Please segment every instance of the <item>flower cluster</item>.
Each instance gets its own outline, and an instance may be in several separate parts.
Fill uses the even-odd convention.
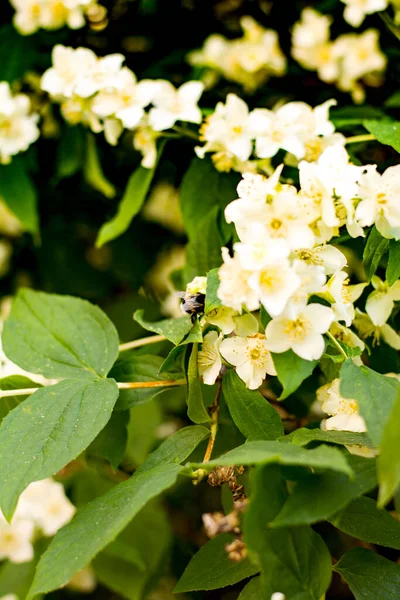
[[[360,34],[354,33],[342,34],[333,41],[330,40],[330,26],[333,19],[329,16],[320,14],[311,8],[305,8],[302,13],[300,21],[295,24],[292,35],[292,56],[306,69],[317,71],[319,79],[328,83],[333,83],[342,91],[351,93],[354,102],[363,103],[365,96],[364,84],[371,86],[379,86],[382,82],[382,75],[386,67],[387,59],[380,49],[379,44],[379,32],[374,29],[369,29]]]
[[[75,508],[66,496],[63,485],[51,479],[47,479],[37,482],[31,483],[21,495],[12,522],[8,523],[0,512],[0,560],[8,559],[16,564],[31,561],[34,555],[33,542],[41,536],[53,536],[62,527],[71,520],[75,512]]]
[[[346,6],[343,15],[345,20],[354,27],[360,27],[366,16],[376,12],[385,10],[389,4],[389,0],[341,0]]]
[[[16,28],[21,34],[26,35],[34,33],[39,29],[56,30],[66,25],[72,29],[79,29],[85,25],[85,17],[89,8],[97,4],[97,0],[10,0],[11,4],[15,8],[16,12],[14,16],[14,24]]]
[[[267,82],[271,76],[283,76],[286,71],[286,59],[280,48],[278,36],[276,32],[270,29],[265,29],[251,17],[245,16],[240,21],[244,36],[230,41],[221,35],[215,34],[208,37],[204,44],[202,49],[191,52],[188,57],[189,63],[196,66],[206,67],[210,71],[221,75],[228,80],[239,83],[248,92],[252,92]]]
[[[382,338],[394,347],[399,347],[400,337],[387,322],[393,310],[395,301],[400,300],[400,284],[389,285],[375,276],[372,280],[373,290],[366,299],[366,314],[355,310],[354,303],[361,295],[368,284],[364,282],[349,286],[346,257],[339,249],[328,243],[344,224],[352,237],[364,236],[364,228],[374,224],[385,237],[400,239],[397,217],[400,175],[400,166],[391,167],[381,176],[374,165],[356,166],[351,163],[344,147],[338,144],[327,148],[316,162],[301,161],[299,165],[300,189],[280,182],[282,164],[268,179],[260,174],[245,173],[238,187],[239,198],[228,205],[225,211],[226,221],[234,223],[239,240],[233,246],[233,257],[225,247],[222,251],[223,263],[220,269],[218,295],[222,305],[205,316],[203,325],[219,327],[220,333],[214,330],[206,333],[199,357],[199,369],[205,383],[214,384],[224,360],[235,367],[238,374],[251,390],[259,387],[266,375],[276,375],[272,354],[292,351],[305,360],[320,359],[325,349],[324,333],[350,346],[364,350],[364,342],[348,328],[354,323],[362,339],[372,337],[375,344]],[[269,321],[263,333],[259,332],[259,322],[252,313],[262,308],[267,314]]]
[[[40,116],[31,112],[31,105],[28,96],[24,94],[19,94],[13,95],[8,82],[0,82],[0,163],[6,164],[11,162],[13,156],[19,153],[27,150],[30,145],[38,139],[40,132],[37,124]]]
[[[71,124],[83,123],[96,133],[103,131],[108,143],[115,145],[124,129],[134,130],[133,144],[135,148],[143,153],[143,166],[150,167],[156,163],[156,141],[160,132],[174,126],[177,121],[200,123],[203,118],[197,104],[204,87],[201,82],[191,81],[176,89],[170,82],[163,80],[143,80],[138,83],[134,74],[129,68],[122,66],[125,57],[120,54],[113,54],[99,59],[91,50],[84,48],[73,49],[57,44],[52,52],[53,66],[44,73],[41,84],[43,90],[49,93],[52,99],[60,103],[63,116]],[[148,113],[144,110],[152,104]]]
[[[214,112],[206,119],[201,128],[201,140],[205,142],[204,146],[195,148],[198,157],[204,157],[205,153],[211,152],[213,162],[218,170],[225,171],[232,169],[240,172],[253,171],[263,168],[263,159],[271,159],[281,149],[289,153],[297,160],[313,161],[318,159],[324,149],[330,146],[344,146],[345,140],[343,134],[335,133],[334,125],[329,119],[329,108],[337,103],[334,99],[314,108],[303,102],[290,102],[271,110],[261,108],[250,111],[246,103],[234,94],[228,94],[226,103],[218,103]]]

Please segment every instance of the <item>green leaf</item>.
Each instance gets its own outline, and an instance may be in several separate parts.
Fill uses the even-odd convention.
[[[174,589],[174,593],[181,593],[200,590],[213,590],[236,584],[238,582],[257,573],[260,570],[247,559],[237,563],[231,561],[224,547],[235,539],[234,535],[223,533],[208,542],[194,555]]]
[[[289,351],[279,354],[272,354],[273,360],[277,373],[278,379],[283,387],[283,391],[279,399],[281,401],[297,390],[300,385],[310,375],[319,361],[308,361],[301,358],[295,354],[292,350],[287,350]]]
[[[109,376],[120,382],[153,382],[167,379],[159,375],[159,371],[163,363],[163,359],[159,356],[138,354],[135,350],[122,352],[117,361],[111,370]],[[117,410],[124,410],[136,405],[150,400],[157,395],[163,392],[166,388],[146,388],[142,389],[135,389],[121,390],[120,394],[116,407]]]
[[[205,312],[206,314],[213,310],[222,306],[221,300],[218,298],[217,293],[219,285],[219,278],[218,273],[220,269],[216,268],[208,272],[207,275],[206,296],[205,301]]]
[[[400,90],[398,90],[392,94],[385,102],[385,106],[389,108],[399,108],[400,106]]]
[[[56,164],[56,174],[59,179],[69,178],[82,169],[84,153],[84,129],[80,126],[76,126],[72,127],[67,124],[62,130],[61,136],[57,147]]]
[[[369,281],[375,273],[380,263],[382,258],[388,252],[390,241],[382,236],[374,226],[368,235],[364,249],[363,255],[363,259],[365,271]]]
[[[341,473],[326,472],[318,474],[312,474],[298,482],[279,513],[269,526],[280,527],[311,524],[328,518],[345,506],[354,498],[372,490],[376,487],[376,465],[374,460],[349,455],[348,461],[355,474],[354,478],[350,479]]]
[[[321,445],[317,448],[309,450],[294,445],[273,441],[250,441],[205,464],[201,463],[193,466],[199,468],[211,469],[217,466],[246,465],[261,464],[277,464],[318,468],[337,471],[351,476],[353,473],[343,453],[337,448]]]
[[[203,398],[199,376],[197,360],[198,360],[198,344],[193,344],[192,350],[189,361],[187,377],[188,383],[188,392],[187,396],[188,414],[189,419],[195,423],[204,423],[210,421],[210,416],[205,408]]]
[[[83,166],[83,172],[86,183],[91,187],[105,196],[105,197],[110,199],[115,197],[116,193],[114,185],[108,181],[103,172],[98,154],[95,137],[91,132],[87,133],[86,149]]]
[[[102,458],[108,460],[115,471],[123,460],[128,438],[127,427],[129,420],[129,411],[114,411],[110,419],[106,425],[90,445],[87,450],[87,455]]]
[[[2,340],[5,353],[16,364],[29,372],[38,373],[50,378],[80,378],[93,379],[97,375],[103,377],[109,372],[118,355],[118,337],[115,327],[105,314],[97,307],[84,300],[71,297],[37,292],[27,289],[21,289],[13,302],[11,313],[4,326]]]
[[[156,467],[161,464],[179,464],[186,460],[199,444],[205,439],[209,437],[210,433],[209,429],[197,425],[182,428],[168,438],[154,451],[150,454],[137,471],[142,472],[147,471]]]
[[[386,119],[374,120],[365,120],[363,123],[364,127],[372,134],[373,134],[380,143],[391,146],[398,152],[400,152],[400,122],[399,122],[385,118]]]
[[[248,390],[245,385],[235,372],[231,370],[224,375],[222,383],[223,385],[223,394],[230,413],[234,422],[243,435],[249,440],[274,440],[284,433],[282,421],[278,414],[265,398],[257,391]]]
[[[40,561],[34,583],[30,593],[30,599],[37,593],[50,591],[67,583],[74,573],[87,565],[89,561],[118,535],[148,501],[172,485],[182,469],[177,463],[183,462],[209,433],[207,429],[195,426],[181,429],[168,439],[154,452],[149,456],[130,479],[116,486],[103,496],[95,500],[81,509],[71,523],[59,531]]]
[[[340,445],[350,445],[365,446],[369,448],[373,447],[373,446],[366,433],[358,433],[343,431],[324,431],[320,429],[315,429],[299,428],[289,435],[284,437],[280,441],[290,442],[301,446],[305,446],[312,442],[317,441],[339,444]]]
[[[400,382],[393,378],[382,375],[372,370],[365,366],[360,367],[355,365],[352,360],[348,360],[343,365],[341,371],[341,378],[340,391],[341,395],[347,398],[356,400],[359,406],[359,411],[366,423],[369,436],[376,447],[379,446],[385,425],[400,391]]]
[[[178,318],[171,318],[156,322],[151,322],[147,321],[143,318],[144,310],[137,310],[134,314],[134,318],[144,329],[162,335],[176,345],[180,343],[184,337],[188,334],[192,327],[192,323],[189,316],[185,316]]]
[[[398,389],[397,394],[397,398],[387,420],[383,430],[378,461],[378,480],[380,487],[378,501],[379,506],[382,507],[392,498],[400,484],[400,455],[399,434],[400,412],[400,392]]]
[[[198,236],[198,232],[203,229],[203,222],[214,209],[215,207],[224,209],[226,205],[237,197],[236,188],[239,181],[239,176],[235,173],[222,173],[216,170],[210,158],[207,157],[203,159],[194,158],[191,163],[183,179],[180,191],[180,203],[182,216],[189,240]]]
[[[399,279],[400,275],[400,242],[394,240],[390,240],[389,249],[389,257],[386,272],[386,278],[389,286],[391,286]]]
[[[99,247],[123,234],[129,227],[134,217],[138,214],[142,207],[145,200],[154,176],[161,153],[164,145],[159,148],[157,160],[153,168],[148,169],[140,165],[130,177],[122,198],[119,204],[117,213],[113,218],[102,226],[99,232],[96,242],[96,246]]]
[[[254,577],[243,589],[238,598],[238,600],[260,600],[261,596],[261,577]]]
[[[37,559],[37,555],[32,561],[23,563],[13,563],[10,561],[2,562],[0,569],[0,590],[1,598],[7,598],[7,594],[15,594],[16,598],[25,598],[28,592],[34,576]]]
[[[196,231],[192,236],[186,248],[186,264],[184,270],[184,275],[186,282],[190,281],[196,276],[205,276],[211,270],[220,266],[222,262],[221,253],[221,248],[223,245],[223,240],[218,227],[218,222],[219,208],[216,206],[208,212],[206,217],[202,220],[201,225],[197,225]]]
[[[373,552],[362,548],[355,548],[346,552],[340,560],[334,567],[334,570],[340,574],[347,583],[356,600],[397,600],[400,596],[400,566]]]
[[[89,381],[85,380],[66,380],[52,386],[41,388],[18,406],[5,417],[0,428],[0,479],[3,483],[0,489],[0,506],[6,518],[11,519],[19,496],[29,483],[40,480],[53,475],[82,452],[93,440],[108,422],[118,395],[118,388],[114,380]]]
[[[43,387],[39,384],[24,376],[18,375],[14,375],[0,379],[0,389],[5,391],[19,389],[33,389]],[[6,396],[0,399],[0,420],[2,420],[8,413],[25,400],[25,399],[29,394],[25,396]]]
[[[249,506],[245,515],[244,528],[245,540],[251,557],[256,556],[261,568],[261,598],[267,600],[276,592],[281,592],[289,598],[293,598],[300,592],[304,592],[304,598],[311,600],[319,600],[328,588],[331,580],[331,560],[329,552],[321,537],[309,527],[286,528],[278,530],[270,529],[268,524],[278,512],[286,496],[286,486],[277,467],[264,466],[254,469],[251,485],[252,491]]]
[[[10,210],[17,217],[28,232],[34,233],[38,232],[39,226],[37,207],[37,194],[36,189],[26,169],[24,158],[23,156],[13,157],[12,163],[5,165],[0,165],[0,195],[4,200]]]
[[[367,497],[361,497],[352,500],[346,508],[329,519],[332,524],[339,529],[352,537],[371,543],[400,550],[400,523],[395,519],[386,511],[378,508],[375,500]]]

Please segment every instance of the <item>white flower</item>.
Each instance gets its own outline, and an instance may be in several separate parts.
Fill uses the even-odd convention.
[[[271,599],[272,600],[285,600],[285,598],[286,598],[284,594],[280,592],[276,592],[272,594]]]
[[[186,289],[186,293],[189,294],[193,295],[200,294],[205,294],[206,292],[207,281],[207,277],[201,276],[196,276],[192,281],[187,284]]]
[[[344,18],[348,23],[354,27],[359,27],[362,23],[366,15],[367,15],[384,10],[388,7],[389,0],[341,0],[346,6],[344,12]]]
[[[94,570],[90,567],[87,567],[75,573],[68,583],[67,587],[77,592],[86,593],[91,593],[95,590],[97,582]]]
[[[330,308],[317,304],[310,304],[305,307],[300,305],[294,305],[281,316],[273,319],[268,323],[266,330],[267,346],[270,351],[274,353],[281,353],[291,349],[300,357],[306,360],[312,360],[320,358],[324,350],[324,339],[322,334],[327,332],[334,319],[334,313]]]
[[[148,117],[146,115],[141,122],[135,132],[133,139],[133,145],[135,149],[142,153],[143,157],[140,164],[146,168],[152,168],[155,166],[157,158],[157,146],[156,141],[158,138],[159,134],[154,131],[148,124]]]
[[[89,49],[80,47],[75,49],[58,44],[53,48],[52,55],[52,60],[53,66],[44,73],[41,80],[41,88],[48,93],[55,99],[69,98],[76,93],[76,88],[79,82],[89,76],[95,71],[97,64],[97,56]]]
[[[58,29],[66,25],[72,29],[77,29],[83,27],[85,23],[85,16],[88,6],[95,4],[98,0],[10,0],[12,5],[17,10],[13,20],[16,28],[21,34],[26,35],[32,34],[40,28],[51,30]]]
[[[244,269],[253,270],[262,268],[265,266],[278,261],[283,258],[287,257],[289,253],[289,249],[284,239],[272,239],[268,238],[264,235],[257,241],[257,233],[264,233],[253,228],[255,239],[253,243],[249,242],[243,242],[235,243],[233,247],[235,254],[239,259]]]
[[[348,328],[338,322],[334,322],[331,326],[329,331],[337,340],[343,343],[352,348],[359,347],[362,352],[365,348],[365,343],[352,331]]]
[[[400,165],[390,167],[381,175],[377,172],[375,167],[371,165],[366,170],[359,179],[357,195],[360,200],[355,212],[355,217],[358,223],[363,227],[367,227],[375,224],[382,237],[400,239]]]
[[[29,562],[34,557],[34,552],[32,544],[32,540],[34,532],[34,524],[32,520],[18,518],[14,518],[11,524],[7,522],[0,512],[0,560],[8,559],[14,563],[20,563]]]
[[[271,355],[267,348],[265,336],[261,334],[256,334],[248,337],[241,337],[237,336],[223,340],[220,346],[220,351],[222,355],[228,362],[236,367],[236,372],[249,389],[257,389],[261,384],[267,374],[276,376],[276,372]]]
[[[30,113],[30,99],[24,94],[11,95],[10,85],[6,82],[0,82],[0,163],[7,163],[11,162],[12,156],[24,151],[34,142],[38,139],[40,133],[37,124],[40,116]]]
[[[203,83],[198,81],[190,81],[184,84],[177,90],[170,82],[161,80],[155,84],[152,101],[154,105],[149,114],[149,122],[155,131],[162,131],[171,128],[178,121],[184,121],[194,123],[200,123],[202,119],[201,111],[197,105],[204,88]]]
[[[0,600],[18,600],[18,597],[14,594],[6,594],[6,595],[1,597]]]
[[[288,301],[292,295],[300,286],[302,282],[299,276],[290,265],[290,262],[286,259],[270,264],[264,265],[261,270],[254,273],[251,277],[249,281],[251,287],[256,290],[259,295],[260,301],[270,316],[274,317],[280,315],[283,311]]]
[[[260,305],[257,293],[249,286],[249,279],[253,272],[243,269],[237,257],[231,258],[227,248],[222,248],[222,255],[224,263],[219,270],[219,274],[220,284],[218,288],[217,294],[223,305],[231,308],[240,313],[245,308],[251,312],[257,310]]]
[[[340,391],[340,380],[338,378],[319,388],[316,393],[318,401],[322,402],[322,408],[325,413],[332,416],[325,421],[325,426],[326,430],[348,431],[357,432],[366,432],[366,425],[364,420],[360,415],[358,411],[358,402],[354,399],[348,399],[341,396]]]
[[[390,288],[387,282],[383,282],[379,277],[373,275],[371,282],[375,290],[368,297],[366,303],[366,311],[375,326],[383,326],[389,318],[394,307],[394,302],[400,300],[400,280],[395,282]]]
[[[16,515],[25,518],[32,519],[41,530],[45,536],[53,536],[57,531],[71,520],[74,515],[76,510],[65,494],[64,486],[60,483],[56,482],[51,478],[31,483],[21,495],[17,506]]]
[[[347,264],[347,260],[344,254],[337,248],[331,245],[326,244],[324,245],[316,246],[310,249],[302,249],[296,250],[293,254],[294,257],[310,265],[318,266],[322,266],[327,275],[331,275],[343,269]]]
[[[347,326],[350,326],[354,318],[355,313],[353,304],[361,295],[364,289],[368,284],[364,283],[353,285],[349,285],[348,273],[341,271],[334,274],[318,295],[326,299],[331,303],[331,307],[338,321],[343,320]]]
[[[400,350],[400,336],[391,326],[386,323],[380,326],[375,325],[368,314],[362,312],[358,309],[356,309],[353,323],[362,339],[366,339],[372,336],[372,345],[379,344],[381,339],[387,344],[396,350]]]
[[[255,316],[249,313],[245,313],[242,315],[238,315],[233,309],[222,306],[209,311],[205,317],[205,321],[210,324],[218,327],[225,336],[235,331],[240,336],[246,336],[258,332],[258,322]]]
[[[229,50],[230,44],[228,40],[221,35],[216,34],[212,34],[205,41],[202,49],[193,51],[187,56],[189,64],[196,66],[204,66],[219,70],[223,64],[223,62]]]
[[[198,353],[198,367],[199,373],[206,385],[213,385],[215,382],[220,372],[222,364],[220,353],[220,347],[223,336],[214,331],[211,331],[203,337],[202,348]]]
[[[240,98],[234,94],[228,94],[226,104],[218,103],[214,113],[209,116],[201,127],[201,139],[206,142],[205,146],[196,148],[196,152],[198,156],[203,157],[206,152],[224,152],[229,153],[241,161],[247,161],[252,153],[252,135],[249,123],[249,112],[247,104]]]

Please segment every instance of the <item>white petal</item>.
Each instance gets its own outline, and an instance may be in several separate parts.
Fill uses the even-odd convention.
[[[390,316],[394,305],[394,303],[390,295],[390,294],[376,290],[370,294],[366,302],[366,311],[375,325],[380,326],[384,325]]]
[[[325,306],[318,304],[310,304],[304,309],[304,313],[307,319],[311,322],[314,327],[315,331],[320,334],[326,333],[329,329],[334,320],[334,315],[333,311],[329,308]]]
[[[220,348],[220,352],[224,359],[232,365],[237,366],[244,364],[248,360],[245,354],[245,351],[247,346],[247,342],[246,338],[235,336],[237,337],[224,339],[221,343]]]
[[[268,324],[265,331],[266,339],[266,346],[271,352],[280,353],[284,352],[290,349],[291,345],[290,339],[285,330],[287,325],[287,319],[279,317],[271,320]]]
[[[323,337],[320,333],[316,333],[308,336],[301,342],[294,342],[292,345],[292,349],[297,355],[306,360],[315,360],[320,358],[324,351],[325,346]]]

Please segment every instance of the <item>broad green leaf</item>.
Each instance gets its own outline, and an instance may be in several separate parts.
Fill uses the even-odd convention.
[[[355,456],[349,456],[348,461],[355,474],[355,478],[349,479],[345,474],[328,472],[312,474],[298,482],[277,516],[271,523],[271,527],[280,527],[311,524],[328,518],[345,506],[354,498],[372,490],[376,487],[376,465],[374,460]]]
[[[103,172],[98,153],[95,136],[91,133],[87,133],[87,137],[83,167],[83,172],[85,180],[89,186],[98,191],[106,197],[110,199],[115,197],[116,193],[114,185],[108,181]]]
[[[398,152],[400,152],[400,122],[399,122],[385,118],[380,120],[365,120],[363,123],[364,127],[372,134],[373,134],[380,143],[391,146]]]
[[[238,598],[238,600],[261,600],[261,587],[260,589],[261,581],[261,577],[254,577],[243,589]]]
[[[182,215],[185,226],[189,239],[195,238],[203,226],[203,222],[211,211],[216,207],[224,209],[226,205],[237,197],[236,191],[236,187],[239,181],[239,176],[235,173],[222,173],[217,170],[209,157],[202,159],[194,158],[183,179],[180,191],[180,203]]]
[[[188,414],[189,419],[195,423],[204,423],[210,421],[210,417],[204,405],[203,396],[199,377],[197,359],[198,361],[198,343],[193,344],[192,350],[189,361],[187,377],[188,383],[188,392],[187,396]]]
[[[56,162],[56,176],[60,179],[68,178],[74,175],[82,169],[84,153],[84,129],[80,126],[73,126],[66,125],[62,130],[57,149]]]
[[[387,420],[383,430],[378,461],[378,480],[380,488],[378,502],[381,508],[392,498],[400,484],[400,453],[399,434],[400,412],[400,391],[397,391],[397,398]]]
[[[343,431],[326,431],[319,429],[315,429],[299,428],[289,435],[282,438],[278,441],[289,442],[301,446],[305,446],[312,442],[317,441],[339,444],[340,445],[350,445],[365,446],[371,448],[373,446],[366,433],[358,433]]]
[[[386,272],[386,278],[389,286],[391,286],[399,279],[400,275],[400,242],[394,240],[390,240],[389,249],[389,257]]]
[[[159,506],[149,502],[119,535],[93,562],[97,577],[101,583],[113,590],[120,593],[123,597],[135,600],[142,600],[145,587],[148,592],[151,584],[157,581],[160,571],[161,563],[170,544],[171,538],[170,526],[164,510]]]
[[[106,459],[110,463],[115,471],[123,460],[128,438],[127,427],[129,420],[129,411],[114,411],[110,419],[106,425],[90,445],[87,450],[87,455]]]
[[[24,389],[32,389],[42,387],[42,385],[24,376],[18,375],[14,375],[0,379],[0,389],[5,391],[9,390]],[[4,397],[0,399],[0,420],[4,418],[7,414],[22,402],[29,394],[25,396],[14,396]]]
[[[159,149],[157,160],[153,168],[148,169],[140,165],[130,177],[122,198],[119,204],[117,213],[113,218],[102,226],[99,232],[96,243],[97,247],[101,247],[106,243],[120,236],[127,230],[131,223],[133,218],[138,214],[142,207],[147,195],[157,167],[158,161],[161,155],[162,148]]]
[[[308,600],[319,600],[329,586],[331,578],[331,560],[329,552],[321,537],[309,527],[286,528],[278,530],[270,529],[267,525],[279,511],[286,497],[286,487],[277,467],[264,466],[255,468],[252,479],[250,503],[245,515],[244,526],[244,535],[251,559],[255,555],[261,568],[260,590],[262,600],[270,599],[272,594],[279,591],[289,598],[293,598],[301,591]]]
[[[183,377],[184,366],[184,362],[187,350],[187,345],[182,345],[184,344],[173,347],[160,367],[159,372],[160,376],[162,374],[174,375],[177,374]]]
[[[346,508],[329,519],[332,524],[342,531],[355,538],[372,543],[400,550],[400,523],[395,519],[386,511],[378,508],[375,500],[367,497],[361,497],[352,500]]]
[[[147,471],[156,467],[161,464],[179,464],[186,460],[195,449],[204,439],[208,438],[210,433],[208,429],[198,425],[181,428],[168,438],[154,451],[150,454],[137,471],[142,472]]]
[[[363,261],[366,274],[369,280],[370,280],[375,273],[380,263],[382,258],[388,252],[390,241],[382,236],[374,226],[368,235],[364,249],[363,256]]]
[[[221,246],[223,246],[223,240],[218,227],[218,220],[219,210],[217,206],[207,212],[206,218],[202,220],[201,225],[197,225],[196,231],[192,236],[186,248],[186,264],[184,270],[184,277],[187,282],[191,281],[195,276],[205,276],[211,270],[220,266],[222,262],[221,253]]]
[[[278,379],[283,387],[283,391],[279,399],[282,400],[286,398],[291,394],[297,390],[300,385],[310,375],[319,361],[308,361],[301,358],[295,354],[292,350],[287,350],[289,351],[279,354],[272,354],[273,360],[277,373]]]
[[[187,336],[181,341],[181,345],[200,343],[203,341],[202,330],[200,323],[198,319],[196,319],[191,330],[189,332]]]
[[[104,495],[91,502],[78,511],[72,522],[58,532],[39,562],[35,578],[31,588],[29,598],[33,598],[36,594],[49,592],[67,583],[75,572],[86,566],[101,550],[115,538],[149,501],[174,484],[182,467],[171,464],[163,464],[157,467],[135,474],[128,480],[117,485]]]
[[[120,382],[154,382],[167,379],[166,376],[159,376],[159,370],[163,363],[163,359],[159,356],[138,354],[135,350],[122,352],[117,361],[111,370],[109,376]],[[124,410],[136,405],[147,401],[159,394],[163,392],[167,388],[145,388],[139,389],[121,390],[116,407],[117,410]]]
[[[392,94],[385,102],[385,106],[389,108],[399,108],[400,106],[400,90],[398,90]]]
[[[193,466],[208,469],[218,466],[243,465],[266,464],[277,464],[318,468],[341,472],[351,476],[353,473],[343,453],[337,448],[321,445],[317,448],[309,450],[294,445],[273,441],[250,441],[205,464],[201,463]]]
[[[83,451],[99,433],[109,420],[118,395],[118,388],[114,380],[66,380],[52,386],[41,388],[18,406],[5,417],[0,428],[0,479],[3,483],[0,489],[0,506],[6,518],[11,519],[19,496],[29,483],[40,480],[53,475]]]
[[[347,583],[356,600],[397,600],[400,596],[400,565],[390,561],[372,551],[361,548],[355,548],[346,552],[334,567],[334,570],[340,574]]]
[[[219,269],[215,268],[208,272],[207,275],[206,296],[205,301],[205,312],[206,314],[222,305],[221,300],[217,297],[217,292],[219,285],[219,278],[218,273]]]
[[[225,374],[222,381],[224,397],[230,413],[234,422],[243,435],[249,440],[274,440],[284,433],[282,421],[278,414],[265,398],[257,391],[248,390],[243,382],[232,369]]]
[[[145,329],[152,332],[165,336],[170,341],[176,345],[180,343],[184,337],[188,334],[192,327],[192,323],[189,316],[185,316],[177,318],[171,318],[156,322],[152,322],[146,321],[143,317],[144,310],[137,310],[134,315],[134,319]]]
[[[71,297],[37,292],[27,289],[21,289],[14,300],[9,318],[5,323],[2,337],[4,352],[16,364],[29,372],[38,373],[50,378],[78,378],[92,379],[98,376],[104,377],[110,370],[118,355],[118,337],[115,327],[105,314],[97,307],[84,300]]]
[[[39,230],[39,225],[37,207],[37,194],[36,189],[26,169],[24,158],[21,156],[14,157],[11,163],[7,165],[0,165],[0,195],[4,200],[11,212],[17,217],[28,232],[35,233]]]
[[[200,590],[212,590],[227,587],[236,583],[259,572],[259,569],[247,559],[237,563],[231,561],[224,547],[235,539],[232,534],[221,534],[209,541],[194,555],[174,589],[174,593],[181,593]]]
[[[372,370],[365,366],[360,367],[355,365],[351,359],[342,364],[341,375],[340,393],[346,398],[355,399],[359,406],[359,412],[366,422],[368,434],[375,446],[379,446],[385,426],[400,390],[400,382],[393,378],[382,375]]]

